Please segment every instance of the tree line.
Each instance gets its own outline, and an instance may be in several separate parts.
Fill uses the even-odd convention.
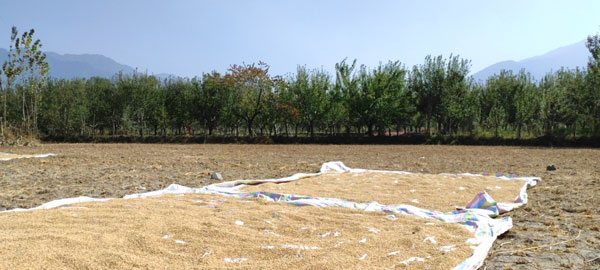
[[[470,61],[457,56],[427,56],[422,64],[409,67],[397,61],[382,63],[373,68],[345,59],[335,65],[335,73],[299,66],[295,73],[279,76],[269,75],[269,66],[264,63],[233,65],[223,74],[215,71],[192,78],[159,78],[144,73],[118,74],[111,78],[67,79],[48,79],[48,68],[40,41],[33,39],[33,30],[20,35],[13,27],[8,60],[2,66],[3,78],[0,82],[2,140],[17,136],[41,136],[147,135],[294,136],[351,135],[360,136],[393,136],[405,134],[428,134],[471,135],[513,138],[546,136],[567,137],[600,136],[600,39],[598,35],[588,37],[589,63],[586,69],[561,69],[536,80],[523,70],[517,73],[505,70],[483,82],[476,82],[470,76]]]

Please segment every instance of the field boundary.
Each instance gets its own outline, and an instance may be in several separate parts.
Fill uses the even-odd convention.
[[[334,135],[309,137],[301,136],[297,137],[287,136],[196,136],[189,135],[183,136],[131,136],[119,135],[73,136],[42,136],[41,141],[45,143],[149,143],[200,144],[204,143],[217,144],[336,144],[343,145],[347,144],[372,145],[416,145],[420,144],[431,145],[468,145],[507,146],[572,147],[600,148],[600,137],[587,137],[565,138],[546,136],[531,138],[501,138],[473,136],[428,135],[423,134],[410,134],[395,136],[375,136],[371,137],[355,135]]]

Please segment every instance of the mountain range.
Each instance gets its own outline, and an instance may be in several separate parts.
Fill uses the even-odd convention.
[[[50,68],[50,77],[57,78],[71,79],[74,78],[88,78],[96,76],[109,78],[121,72],[125,74],[132,74],[135,70],[133,67],[119,63],[112,59],[106,56],[98,54],[60,54],[52,52],[45,52],[47,56],[46,60]],[[5,62],[8,57],[8,52],[6,49],[0,48],[0,65]],[[160,78],[165,78],[173,75],[160,73],[154,75]]]
[[[580,67],[586,67],[590,54],[586,47],[586,41],[585,40],[562,47],[556,49],[541,55],[524,59],[520,61],[512,61],[512,60],[500,62],[489,66],[473,74],[473,78],[477,81],[484,81],[492,75],[499,74],[501,70],[511,70],[516,73],[523,69],[528,72],[537,80],[541,79],[546,73],[559,70],[562,67],[573,69]]]
[[[505,61],[494,64],[472,74],[474,80],[483,82],[491,75],[498,74],[502,69],[511,70],[515,73],[523,69],[530,73],[534,78],[538,80],[544,76],[547,72],[556,71],[562,67],[573,68],[586,66],[588,61],[589,53],[585,45],[585,40],[573,44],[556,49],[541,55],[532,57],[519,61]],[[52,52],[46,52],[47,56],[47,61],[50,67],[50,76],[56,78],[88,78],[94,76],[107,77],[111,77],[120,72],[127,74],[132,74],[135,70],[133,67],[119,63],[109,57],[98,54],[60,54]],[[0,64],[4,62],[7,58],[8,50],[0,48]],[[154,74],[160,78],[166,78],[174,75],[166,74]]]

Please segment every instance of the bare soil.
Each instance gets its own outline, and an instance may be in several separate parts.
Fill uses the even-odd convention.
[[[317,172],[324,161],[343,161],[348,167],[432,173],[499,172],[542,177],[542,182],[528,191],[529,204],[505,215],[513,218],[514,227],[496,241],[483,269],[600,269],[600,149],[584,149],[464,146],[425,146],[273,145],[152,145],[130,144],[44,144],[36,147],[0,147],[0,152],[23,154],[55,153],[60,156],[40,159],[23,159],[0,162],[0,210],[21,207],[32,207],[51,200],[82,195],[97,197],[118,197],[132,193],[161,189],[172,183],[198,187],[214,182],[210,180],[210,172],[220,172],[226,180],[277,178],[300,172]],[[558,170],[546,172],[546,165],[555,164]]]

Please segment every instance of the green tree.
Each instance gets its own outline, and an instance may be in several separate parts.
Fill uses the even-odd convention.
[[[399,111],[401,103],[401,96],[405,86],[405,81],[406,71],[399,61],[395,62],[389,62],[385,65],[381,64],[371,72],[367,72],[364,66],[361,72],[361,89],[359,99],[361,111],[357,112],[361,115],[362,122],[366,124],[368,133],[371,137],[375,126],[379,135],[384,136],[387,128],[396,121],[395,114]]]
[[[110,123],[111,115],[110,116],[111,108],[111,94],[115,91],[113,83],[109,79],[97,77],[92,77],[86,81],[86,96],[88,100],[88,116],[87,123],[93,134],[95,134],[97,130],[103,135],[104,130],[111,127],[111,121]]]
[[[422,65],[414,67],[410,81],[411,91],[416,95],[418,102],[418,110],[426,117],[427,129],[427,133],[431,133],[431,122],[435,116],[435,118],[439,119],[444,116],[440,112],[442,97],[443,86],[446,74],[445,69],[445,61],[441,55],[433,58],[429,54],[425,59],[425,63]]]
[[[325,124],[330,130],[331,134],[334,135],[341,132],[341,126],[347,125],[348,121],[348,110],[344,103],[344,95],[337,83],[327,92],[326,101],[326,109],[327,113],[324,120]],[[346,130],[349,132],[349,129]]]
[[[586,111],[581,109],[585,103],[584,96],[581,95],[584,83],[583,79],[585,75],[578,70],[572,70],[562,69],[554,73],[550,73],[545,76],[540,83],[542,97],[540,102],[541,118],[546,135],[556,135],[565,136],[570,133],[576,135],[577,124],[581,113]]]
[[[586,90],[587,101],[584,105],[587,109],[591,121],[593,126],[593,133],[596,137],[600,135],[600,35],[597,34],[593,36],[588,36],[586,45],[591,55],[588,60],[586,80],[587,92]]]
[[[399,136],[401,127],[403,128],[406,133],[408,127],[412,127],[416,126],[418,121],[419,115],[416,110],[416,106],[417,102],[413,94],[410,90],[407,82],[405,82],[406,85],[403,88],[396,102],[397,106],[391,114],[390,117],[393,119],[396,126],[396,132]],[[411,78],[407,70],[407,81]]]
[[[155,98],[155,97],[159,96],[160,88],[160,83],[154,76],[150,76],[146,74],[139,74],[136,72],[131,76],[119,77],[118,86],[125,94],[128,98],[127,106],[126,110],[127,114],[126,120],[130,121],[134,124],[139,136],[144,136],[144,131],[147,127],[148,122],[159,113],[161,104],[159,99]]]
[[[504,96],[510,93],[513,86],[512,82],[514,76],[511,71],[502,70],[500,74],[494,75],[488,78],[485,85],[479,94],[481,109],[481,118],[487,126],[493,128],[495,137],[499,137],[499,131],[507,122],[508,117],[507,106]]]
[[[234,93],[233,95],[234,101],[233,114],[244,121],[246,124],[248,135],[255,136],[254,123],[258,116],[264,113],[265,109],[265,98],[268,92],[272,92],[273,83],[268,74],[269,66],[263,62],[259,62],[256,66],[255,64],[249,65],[245,64],[239,65],[233,65],[229,70],[231,74],[232,84]]]
[[[117,135],[122,130],[123,124],[123,116],[125,113],[127,103],[129,99],[129,95],[118,82],[125,79],[125,74],[119,73],[112,83],[112,87],[105,88],[105,93],[104,95],[109,105],[108,110],[106,113],[108,115],[108,119],[104,120],[108,122],[111,128],[110,135]]]
[[[8,98],[9,92],[13,86],[13,84],[16,79],[23,71],[24,66],[20,64],[21,60],[21,52],[19,47],[20,41],[17,37],[18,33],[17,29],[14,25],[11,30],[11,40],[10,44],[9,49],[8,59],[3,63],[2,68],[6,77],[6,87],[3,92],[3,110],[2,125],[2,136],[5,137],[5,132],[8,122]]]
[[[346,127],[346,131],[350,134],[350,127],[352,126],[356,127],[357,132],[360,133],[360,129],[363,125],[360,121],[360,115],[358,114],[360,104],[359,95],[359,87],[360,77],[355,75],[356,61],[355,59],[351,64],[346,63],[346,59],[335,65],[336,71],[336,79],[334,87],[334,92],[341,94],[341,104],[343,104],[345,114],[343,119]]]
[[[291,84],[290,89],[293,95],[293,106],[297,109],[303,124],[306,125],[311,137],[314,137],[314,132],[316,123],[323,120],[326,113],[327,92],[330,87],[330,75],[323,70],[315,70],[309,71],[303,66],[298,66],[295,78]]]
[[[497,137],[499,136],[499,131],[500,125],[501,127],[504,122],[506,117],[506,112],[504,111],[504,107],[499,104],[500,103],[494,103],[491,108],[487,119],[490,122],[494,129],[494,136]]]
[[[291,77],[287,79],[278,78],[274,79],[274,87],[273,96],[271,99],[273,104],[271,105],[273,112],[278,115],[278,118],[281,123],[282,134],[289,136],[289,128],[294,127],[296,137],[297,135],[298,128],[301,123],[300,113],[295,105],[295,95],[290,87],[295,83],[294,77]]]
[[[199,86],[198,81],[193,81],[196,87],[201,89],[198,98],[198,116],[203,124],[204,128],[208,130],[208,134],[212,136],[213,131],[221,120],[225,109],[224,107],[226,99],[227,87],[224,77],[217,72],[213,71],[211,74],[204,74],[201,84]]]
[[[442,87],[440,107],[440,117],[447,132],[451,133],[456,130],[462,124],[469,125],[468,122],[469,116],[473,115],[469,90],[468,72],[469,74],[470,60],[462,59],[458,56],[453,56],[451,55],[447,61]]]
[[[542,95],[541,103],[540,105],[541,119],[544,131],[547,136],[551,136],[554,130],[561,122],[563,116],[562,111],[564,92],[558,82],[557,74],[549,73],[540,80],[540,87]]]
[[[190,129],[192,122],[194,112],[193,105],[192,107],[194,93],[192,84],[185,80],[172,78],[166,81],[165,103],[164,104],[168,118],[170,121],[169,125],[175,134],[182,135],[184,131],[184,127]]]
[[[588,91],[585,80],[587,73],[585,69],[576,68],[573,72],[574,72],[573,77],[569,85],[569,89],[567,93],[569,101],[574,106],[576,117],[577,122],[573,130],[573,135],[577,137],[577,127],[579,127],[581,131],[581,135],[586,135],[587,129],[587,123],[592,122],[590,116],[590,109],[586,105],[588,101]]]
[[[515,115],[515,123],[517,131],[517,138],[521,138],[523,127],[533,124],[535,115],[537,116],[539,109],[539,97],[540,97],[535,84],[532,80],[530,74],[522,70],[517,76],[518,88],[514,97]]]
[[[558,90],[560,93],[560,106],[559,110],[561,123],[566,127],[567,131],[564,135],[570,133],[574,136],[576,135],[577,125],[581,112],[580,107],[583,107],[580,102],[585,100],[581,95],[584,89],[584,81],[583,79],[585,75],[578,69],[572,70],[562,68],[556,72]]]
[[[38,109],[40,101],[40,92],[42,88],[47,82],[47,76],[49,71],[49,67],[45,60],[47,56],[41,51],[42,45],[40,39],[34,40],[33,36],[35,32],[33,28],[28,32],[23,33],[20,38],[15,39],[16,61],[21,67],[23,73],[21,77],[24,87],[19,88],[21,93],[20,93],[22,108],[22,130],[27,135],[37,136]]]
[[[495,136],[497,137],[501,128],[507,130],[511,126],[516,126],[516,113],[515,98],[518,92],[520,92],[523,86],[519,81],[516,75],[509,70],[501,70],[499,74],[491,76],[487,81],[485,87],[485,91],[482,96],[484,99],[481,104],[485,104],[484,112],[486,119],[490,120],[494,130]],[[502,115],[503,119],[496,119]]]
[[[0,69],[0,94],[2,95],[3,105],[3,111],[6,106],[6,102],[4,101],[6,98],[6,94],[4,93],[2,76],[3,70],[4,69]],[[4,137],[4,124],[5,112],[1,118],[0,116],[0,141],[2,141]]]
[[[85,82],[81,79],[74,79],[72,80],[67,80],[51,81],[42,93],[44,101],[41,107],[41,117],[40,122],[42,123],[43,131],[50,135],[57,136],[64,136],[83,135],[86,131],[86,124],[88,109]]]

